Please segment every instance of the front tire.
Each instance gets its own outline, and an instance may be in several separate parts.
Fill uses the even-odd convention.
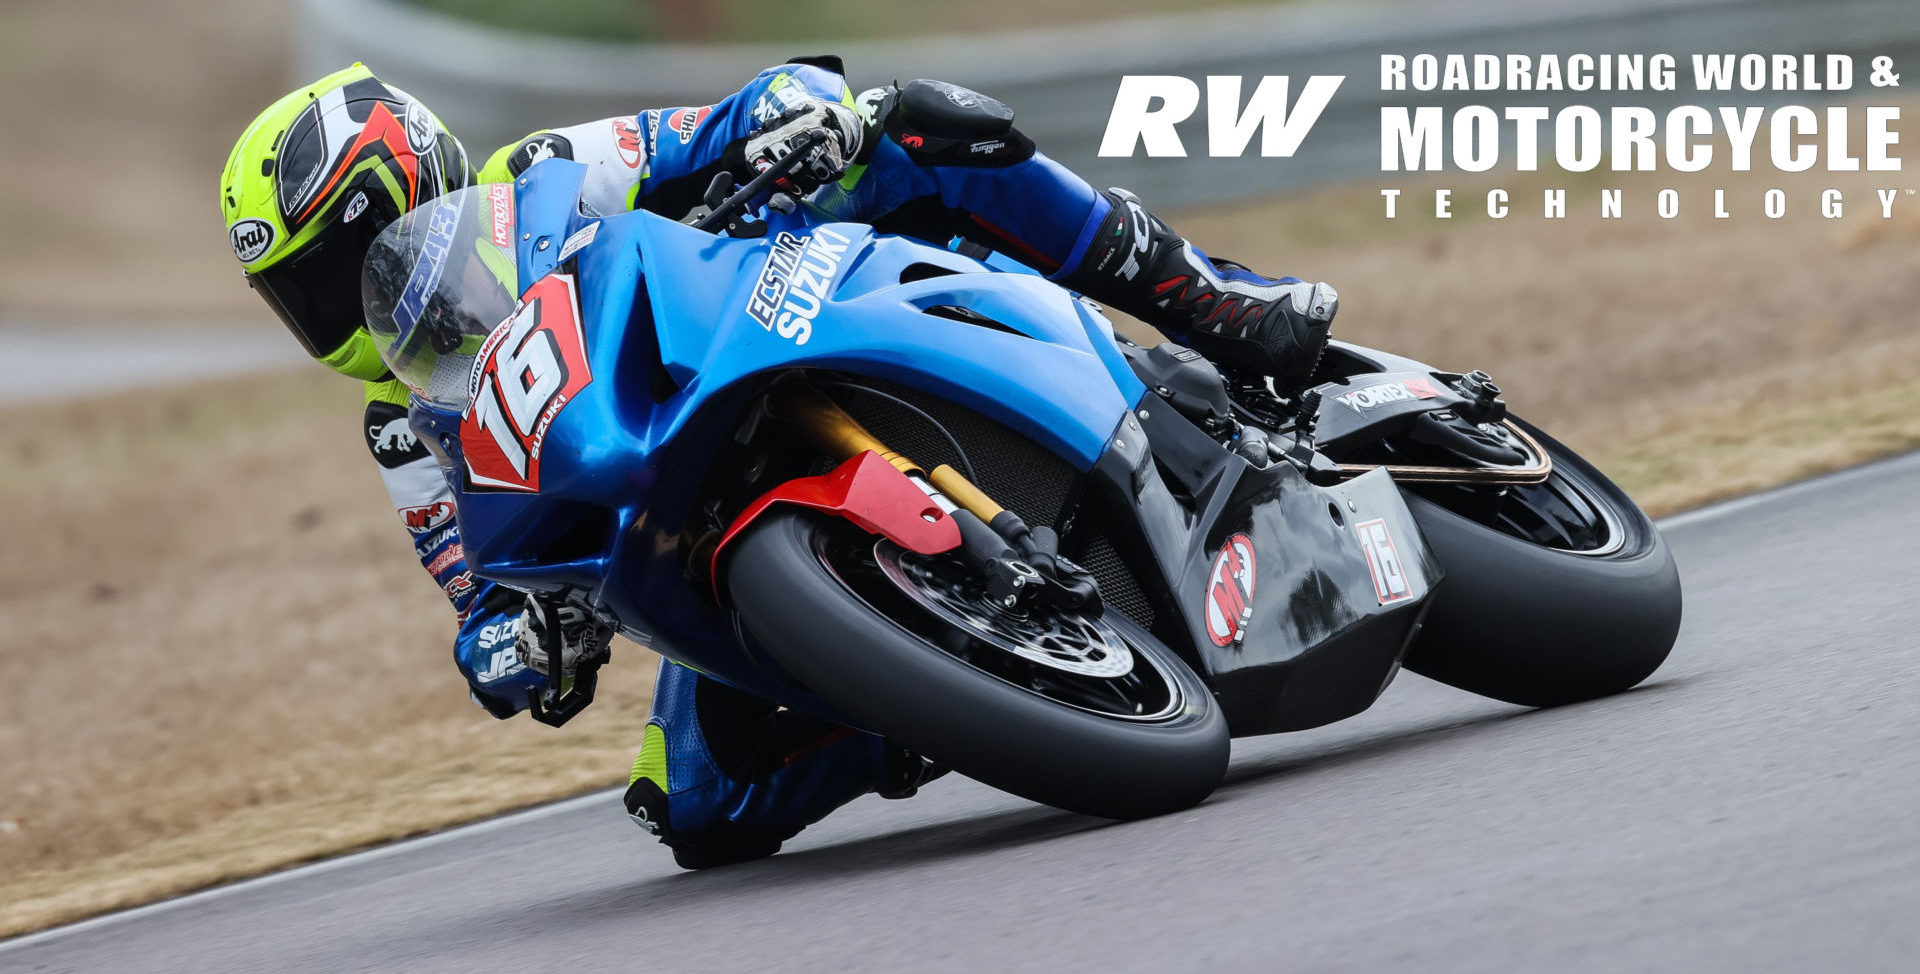
[[[1406,669],[1458,688],[1511,703],[1540,707],[1561,705],[1623,692],[1645,680],[1668,658],[1681,621],[1681,592],[1677,570],[1666,543],[1650,519],[1612,482],[1571,450],[1523,422],[1552,456],[1556,468],[1548,484],[1506,492],[1504,500],[1485,493],[1487,488],[1439,487],[1403,489],[1411,510],[1446,574],[1424,627],[1405,658]]]
[[[1176,655],[1125,620],[1110,620],[1139,666],[1165,683],[1166,705],[1134,720],[1067,703],[969,662],[954,650],[958,630],[948,621],[885,589],[893,583],[862,553],[876,551],[874,540],[837,521],[789,510],[771,512],[738,541],[729,557],[726,582],[745,629],[769,656],[865,730],[887,737],[979,781],[1031,800],[1076,812],[1115,819],[1141,818],[1190,807],[1205,799],[1223,778],[1229,754],[1228,727],[1206,687]]]

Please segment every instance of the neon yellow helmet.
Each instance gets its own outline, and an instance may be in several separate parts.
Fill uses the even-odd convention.
[[[240,136],[225,167],[221,183],[222,207],[231,246],[249,281],[311,355],[343,374],[368,379],[380,378],[386,370],[365,330],[361,312],[360,273],[369,246],[382,228],[417,205],[469,184],[472,175],[463,147],[420,101],[378,80],[369,69],[358,63],[284,96],[259,115]]]

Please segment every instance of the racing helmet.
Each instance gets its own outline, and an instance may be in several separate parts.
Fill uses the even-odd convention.
[[[378,80],[367,67],[358,63],[284,96],[259,115],[240,136],[225,167],[221,184],[222,208],[232,249],[249,281],[310,355],[343,374],[364,379],[380,379],[386,370],[363,324],[360,282],[362,262],[378,232],[402,214],[472,181],[465,149],[420,101]]]

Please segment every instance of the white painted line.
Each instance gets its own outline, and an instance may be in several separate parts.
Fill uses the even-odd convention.
[[[1826,489],[1864,478],[1896,476],[1906,471],[1907,467],[1920,466],[1920,451],[1893,456],[1753,493],[1661,519],[1656,524],[1663,532],[1727,516],[1820,490]]]
[[[139,920],[186,905],[206,902],[332,871],[407,854],[465,838],[481,836],[605,803],[618,810],[623,787],[598,791],[413,838],[400,840],[365,850],[222,885],[149,904],[108,913],[73,923],[0,941],[0,953],[123,922]]]
[[[414,838],[401,840],[350,854],[103,915],[0,942],[1,953],[120,923],[144,918],[187,905],[215,900],[310,876],[410,853],[466,838],[480,836],[604,803],[616,804],[622,788],[595,792]],[[1860,478],[1893,475],[1910,466],[1920,467],[1920,451],[1877,461],[1733,499],[1656,521],[1662,532],[1712,520]]]

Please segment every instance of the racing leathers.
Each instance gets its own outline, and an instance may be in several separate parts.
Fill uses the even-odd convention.
[[[641,207],[679,220],[697,209],[717,173],[731,171],[739,181],[795,144],[785,133],[814,127],[834,138],[793,177],[830,216],[944,243],[958,236],[1008,254],[1076,290],[1140,317],[1232,366],[1303,379],[1324,343],[1337,298],[1330,287],[1258,276],[1237,265],[1213,262],[1122,191],[1100,192],[1042,153],[1012,125],[1012,113],[992,98],[938,81],[915,81],[852,94],[835,58],[812,58],[770,68],[715,105],[660,109],[538,132],[495,152],[478,175],[481,182],[508,181],[548,157],[586,164],[582,209],[606,215]],[[651,715],[625,800],[629,813],[673,848],[680,863],[694,868],[764,855],[838,806],[871,791],[903,797],[929,776],[927,763],[878,739],[774,706],[675,664],[661,665]],[[404,420],[404,388],[369,388],[368,437],[423,560],[462,618],[456,657],[477,702],[499,717],[513,713],[542,679],[511,652],[520,618],[520,595],[474,577],[462,560],[447,487],[425,449],[374,438],[390,417]]]

